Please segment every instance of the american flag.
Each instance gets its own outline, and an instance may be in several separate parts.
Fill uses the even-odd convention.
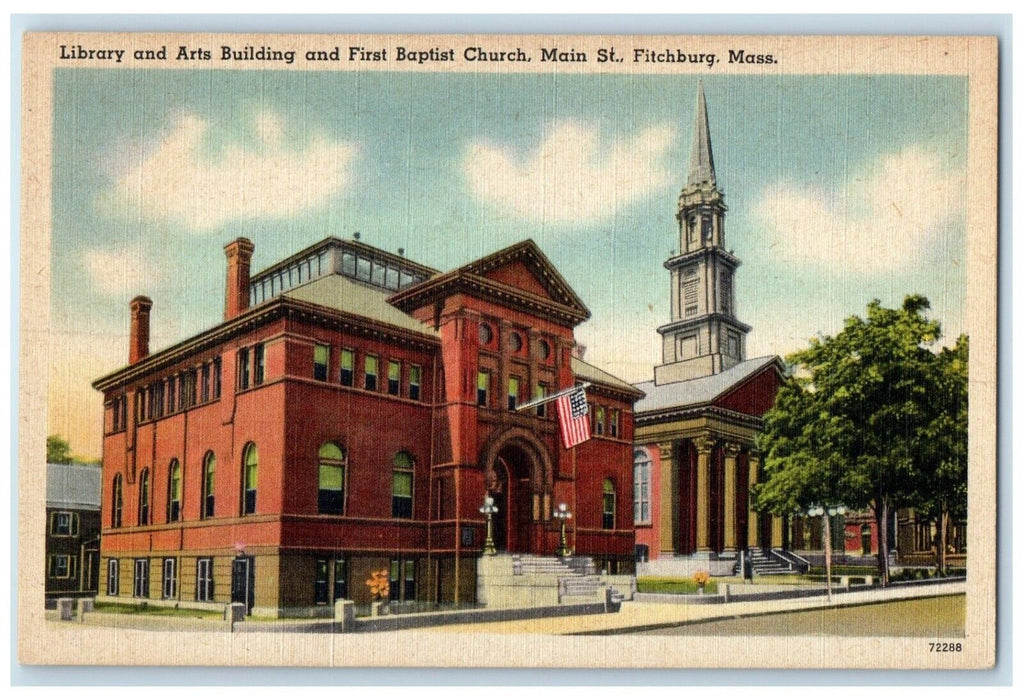
[[[557,398],[556,404],[560,427],[560,431],[564,447],[568,449],[589,439],[590,435],[590,426],[588,416],[588,407],[585,390],[582,386],[573,391]]]

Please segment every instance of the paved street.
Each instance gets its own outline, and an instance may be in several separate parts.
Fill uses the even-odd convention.
[[[951,583],[837,594],[833,603],[829,603],[825,596],[787,600],[746,602],[711,605],[690,605],[675,603],[640,603],[625,601],[619,613],[452,625],[423,628],[432,631],[465,632],[520,633],[560,635],[567,634],[610,634],[637,632],[668,628],[695,622],[708,622],[769,613],[796,612],[873,603],[965,594],[965,582]]]
[[[825,608],[796,612],[749,616],[634,632],[625,634],[705,636],[762,636],[817,635],[857,637],[885,636],[937,638],[962,637],[965,626],[965,595],[939,597],[832,608]]]

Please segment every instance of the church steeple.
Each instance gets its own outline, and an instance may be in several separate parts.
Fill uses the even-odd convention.
[[[662,384],[720,373],[745,359],[745,336],[751,328],[735,318],[734,274],[740,262],[725,246],[725,215],[724,192],[718,188],[713,158],[707,104],[701,82],[698,87],[696,117],[694,126],[688,179],[680,194],[676,217],[679,224],[679,253],[665,262],[665,266],[671,273],[671,322],[657,329],[663,338],[663,364],[655,367],[655,383]]]
[[[709,185],[716,188],[716,179],[705,96],[701,80],[698,86],[698,92],[697,109],[691,150],[689,172],[687,183],[689,187],[704,185]]]

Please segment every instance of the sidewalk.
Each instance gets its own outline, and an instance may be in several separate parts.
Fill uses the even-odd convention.
[[[608,614],[529,619],[512,621],[448,625],[419,628],[423,631],[510,633],[523,633],[557,635],[586,634],[609,634],[644,630],[747,616],[827,608],[847,607],[862,604],[960,594],[966,593],[965,580],[948,583],[877,589],[835,594],[832,602],[828,602],[826,595],[785,600],[740,602],[715,605],[688,605],[684,603],[644,603],[624,601],[620,612]]]

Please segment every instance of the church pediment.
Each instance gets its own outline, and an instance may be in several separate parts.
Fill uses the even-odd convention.
[[[750,375],[737,382],[712,401],[713,405],[729,410],[757,416],[761,416],[774,405],[775,398],[783,380],[781,362],[776,357],[776,361],[769,363]]]

